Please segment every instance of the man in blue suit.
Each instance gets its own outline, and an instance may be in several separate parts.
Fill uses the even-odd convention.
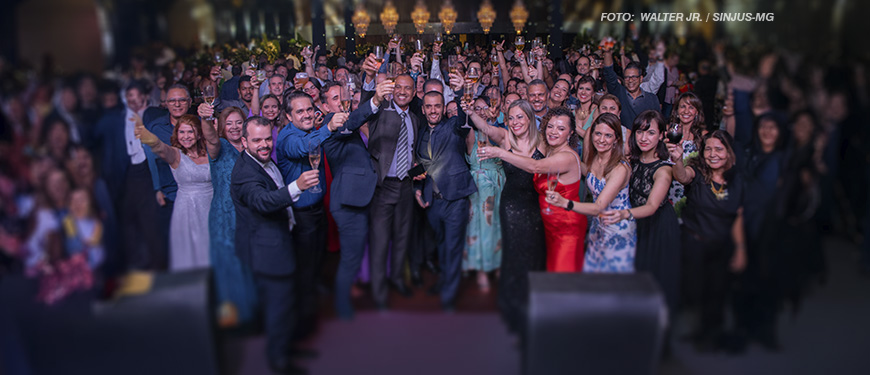
[[[275,372],[286,374],[297,374],[306,373],[304,369],[297,367],[290,360],[294,321],[294,283],[295,257],[291,232],[295,222],[291,206],[306,189],[319,183],[319,172],[314,170],[303,172],[298,179],[286,185],[277,166],[273,163],[270,156],[273,146],[272,127],[269,121],[259,115],[246,119],[242,139],[245,150],[239,157],[232,172],[231,181],[231,196],[235,206],[237,219],[235,247],[238,258],[253,270],[259,296],[263,304],[265,316],[265,329],[267,336],[267,355],[270,366]]]
[[[373,161],[361,137],[359,129],[365,122],[364,111],[356,110],[350,116],[340,113],[329,113],[324,120],[324,127],[335,128],[332,123],[337,121],[341,122],[331,136],[323,141],[322,145],[333,176],[330,194],[330,211],[337,224],[341,246],[341,258],[336,275],[335,288],[335,307],[340,318],[347,320],[353,319],[353,311],[350,293],[353,282],[359,271],[364,253],[366,238],[369,228],[369,206],[372,200],[378,179]]]
[[[460,110],[459,115],[444,120],[444,96],[437,92],[428,92],[423,99],[423,109],[428,126],[420,132],[415,149],[419,161],[426,168],[426,177],[422,184],[418,184],[415,194],[419,205],[427,209],[427,217],[435,232],[438,245],[438,255],[442,270],[439,281],[442,306],[446,311],[452,311],[460,279],[462,256],[465,242],[469,208],[468,196],[477,191],[469,170],[465,157],[467,148],[466,141],[470,129],[462,127],[466,120],[466,114]]]

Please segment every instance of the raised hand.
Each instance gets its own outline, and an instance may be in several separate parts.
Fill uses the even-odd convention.
[[[339,112],[334,114],[329,124],[328,125],[328,129],[333,132],[344,125],[349,117],[349,113]]]
[[[143,144],[147,145],[152,148],[158,145],[160,141],[158,137],[145,128],[141,118],[137,115],[133,115],[131,118],[135,123],[134,129],[134,133],[137,139],[139,139]]]
[[[213,117],[214,113],[214,108],[210,105],[206,103],[202,103],[197,107],[197,112],[200,118],[209,118]]]

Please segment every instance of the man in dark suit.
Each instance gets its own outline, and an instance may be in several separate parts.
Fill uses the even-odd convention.
[[[461,127],[465,124],[466,113],[460,110],[459,115],[444,120],[444,100],[442,94],[435,92],[425,94],[423,108],[428,126],[418,135],[416,151],[418,159],[426,170],[426,177],[415,192],[417,202],[422,207],[426,208],[429,221],[435,232],[438,245],[438,255],[441,266],[441,273],[439,282],[442,307],[448,311],[452,311],[460,279],[462,257],[465,242],[469,208],[468,196],[477,191],[465,159],[469,129]]]
[[[368,149],[374,162],[378,177],[377,184],[371,206],[370,215],[371,224],[370,237],[372,292],[376,303],[381,310],[386,309],[388,292],[386,281],[406,297],[413,294],[404,283],[402,275],[406,255],[409,248],[413,218],[413,177],[407,175],[414,163],[413,141],[421,126],[422,121],[410,110],[410,104],[415,96],[415,82],[409,75],[400,75],[395,79],[395,83],[385,82],[384,89],[377,91],[371,100],[361,102],[358,110],[369,125],[369,138]],[[391,249],[390,273],[386,275],[387,252]],[[371,59],[367,59],[364,68],[371,71]],[[393,101],[384,100],[385,95],[393,94]]]
[[[366,242],[366,235],[369,229],[369,207],[375,192],[378,177],[375,171],[374,163],[358,130],[364,123],[363,112],[359,109],[351,113],[349,118],[343,114],[329,113],[324,120],[324,127],[332,127],[335,120],[343,122],[331,136],[323,141],[322,145],[333,176],[330,194],[330,211],[337,224],[341,246],[341,257],[335,279],[335,306],[338,316],[342,319],[349,320],[353,318],[353,311],[350,294],[352,285],[361,265]]]
[[[126,108],[109,110],[97,124],[95,139],[102,164],[102,177],[106,182],[115,211],[119,213],[125,254],[125,268],[140,270],[165,270],[168,265],[168,242],[162,231],[158,204],[154,197],[152,186],[152,180],[145,149],[140,141],[134,135],[134,116],[143,116],[147,106],[146,90],[144,84],[134,80],[124,91]],[[109,259],[114,263],[118,259]]]
[[[267,355],[271,368],[278,373],[291,374],[306,373],[290,361],[294,316],[294,279],[295,259],[291,230],[295,222],[291,206],[307,188],[319,184],[319,173],[315,170],[303,172],[297,180],[285,186],[282,176],[270,157],[273,146],[272,127],[269,121],[259,116],[254,116],[246,120],[243,130],[242,141],[246,150],[239,157],[234,167],[231,178],[231,194],[236,210],[236,252],[239,259],[253,270],[260,298],[263,302],[267,340]]]

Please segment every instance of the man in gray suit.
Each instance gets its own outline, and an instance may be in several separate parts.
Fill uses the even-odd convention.
[[[378,177],[370,212],[370,237],[372,292],[379,309],[387,309],[387,282],[406,297],[412,294],[404,282],[402,274],[411,236],[414,195],[413,188],[413,176],[408,175],[414,164],[414,141],[423,122],[410,109],[410,103],[415,96],[415,81],[408,75],[399,75],[393,84],[387,83],[385,89],[366,93],[358,110],[369,126],[369,139],[368,146]],[[375,70],[374,59],[369,57],[363,65],[366,72],[366,86],[370,86]],[[391,259],[389,276],[386,271],[387,254],[391,248]],[[384,98],[391,94],[393,98],[390,102]]]

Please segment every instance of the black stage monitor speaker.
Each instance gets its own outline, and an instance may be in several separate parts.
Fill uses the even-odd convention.
[[[590,375],[604,374],[611,375],[622,374],[639,375],[656,373],[667,323],[667,310],[663,295],[651,275],[645,273],[635,274],[597,274],[532,272],[530,276],[530,285],[528,337],[526,341],[525,368],[526,375],[539,375],[579,374]]]
[[[83,375],[219,375],[210,298],[210,272],[206,269],[181,272],[155,275],[150,289],[146,293],[108,301],[95,301],[90,293],[75,293],[52,307],[35,303],[33,298],[37,285],[35,280],[9,276],[0,285],[0,357],[14,353],[20,354],[13,365],[7,357],[0,364],[8,368],[16,364],[20,366],[7,374],[52,375],[56,374]],[[5,368],[0,366],[0,374]]]

